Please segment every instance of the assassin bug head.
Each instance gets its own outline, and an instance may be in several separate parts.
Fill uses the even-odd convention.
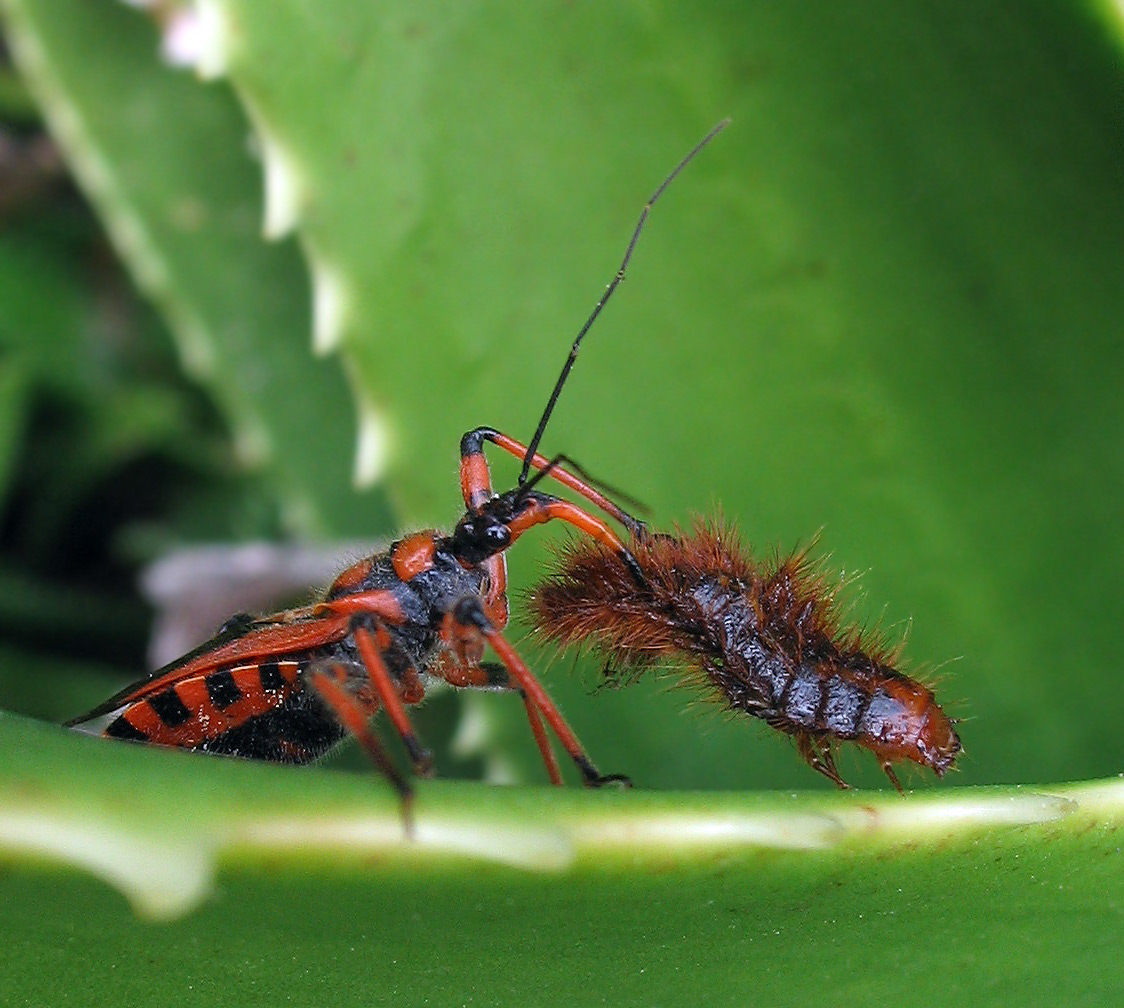
[[[458,558],[469,564],[479,564],[489,558],[505,551],[512,544],[512,532],[510,526],[511,508],[506,506],[510,494],[495,497],[475,511],[469,510],[456,525],[452,535],[453,549]]]

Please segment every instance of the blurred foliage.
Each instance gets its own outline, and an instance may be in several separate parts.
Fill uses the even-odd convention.
[[[28,677],[27,661],[39,668],[48,655],[93,658],[134,670],[142,659],[148,616],[135,591],[137,565],[183,537],[276,534],[276,506],[238,472],[224,428],[208,398],[183,376],[157,315],[136,295],[106,241],[102,227],[61,172],[53,147],[14,85],[11,68],[5,62],[0,146],[3,176],[7,195],[0,220],[0,629],[5,648],[4,683],[30,679],[46,700],[52,688],[49,677]]]
[[[865,571],[855,618],[911,634],[907,654],[937,674],[939,696],[965,720],[961,783],[1037,782],[1115,775],[1124,763],[1116,625],[1122,563],[1124,318],[1120,15],[1104,3],[765,5],[626,3],[605,6],[212,0],[199,8],[189,43],[226,80],[208,85],[160,65],[157,28],[134,10],[71,0],[3,0],[37,107],[7,70],[0,77],[4,138],[41,177],[0,209],[0,704],[57,718],[108,691],[86,675],[91,661],[137,670],[144,614],[129,587],[138,561],[180,541],[269,535],[372,536],[456,519],[456,439],[479,422],[528,437],[571,338],[614,268],[645,197],[690,145],[725,114],[735,123],[683,176],[653,214],[626,283],[590,338],[543,447],[566,452],[649,504],[657,527],[720,507],[764,553],[816,535],[833,568]],[[597,665],[527,651],[597,760],[651,788],[824,788],[765,727],[684,708],[684,695],[655,680],[597,694]],[[832,859],[809,891],[799,872],[768,884],[739,875],[735,884],[775,916],[808,955],[836,946],[839,975],[853,967],[855,950],[945,928],[905,957],[922,976],[949,978],[988,905],[988,863],[1017,875],[1002,842],[974,856],[958,848],[910,906],[908,931],[878,899],[878,865],[863,863],[850,931],[808,907],[846,898],[851,866]],[[493,774],[542,779],[518,704],[507,697],[471,697],[468,729]],[[1052,934],[1070,931],[1111,852],[1086,848],[1056,861],[1058,888],[1080,875],[1072,900],[1046,906],[1038,875],[1011,882]],[[153,313],[121,277],[94,222],[42,147],[39,106]],[[561,943],[572,926],[611,935],[612,920],[587,919],[596,871],[545,912]],[[513,584],[525,588],[548,561],[548,533],[512,553]],[[884,787],[874,762],[863,753],[840,762],[848,780]],[[352,469],[383,476],[385,491],[357,495],[348,481]],[[1006,919],[995,943],[1013,953],[1028,931]],[[980,883],[974,899],[943,900],[969,870]],[[447,695],[435,705],[438,721],[453,721],[458,705]],[[1048,984],[1033,982],[1019,997],[1049,1000]],[[336,356],[313,361],[309,331]],[[382,992],[407,982],[384,964]],[[515,464],[499,460],[497,486],[514,479]],[[72,690],[57,685],[65,668],[82,673]],[[262,216],[285,241],[259,240]],[[827,984],[831,966],[799,974]],[[877,912],[887,931],[855,923]],[[739,962],[771,939],[738,948]]]

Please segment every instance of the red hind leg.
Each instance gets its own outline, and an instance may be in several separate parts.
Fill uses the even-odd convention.
[[[346,730],[354,736],[371,759],[391,782],[397,791],[405,808],[412,801],[413,793],[409,784],[391,761],[379,739],[370,728],[369,718],[375,712],[370,706],[362,704],[344,685],[349,677],[345,667],[336,664],[312,671],[309,675],[308,683],[332,711]]]

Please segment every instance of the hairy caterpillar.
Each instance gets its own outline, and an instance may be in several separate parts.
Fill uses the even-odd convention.
[[[554,571],[529,593],[529,616],[538,634],[562,646],[588,643],[608,660],[607,675],[627,680],[657,665],[672,664],[730,709],[753,715],[794,738],[798,751],[811,767],[843,788],[848,786],[835,767],[835,743],[847,740],[873,752],[896,789],[902,789],[891,764],[905,759],[930,768],[940,777],[951,768],[962,746],[952,724],[928,688],[898,670],[899,649],[888,647],[874,635],[843,624],[831,584],[803,551],[765,564],[753,560],[734,532],[720,520],[698,522],[689,530],[666,534],[642,533],[629,544],[647,583],[642,587],[617,554],[590,540],[574,540],[560,549]]]

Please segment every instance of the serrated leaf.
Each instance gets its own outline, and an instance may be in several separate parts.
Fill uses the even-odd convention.
[[[189,76],[159,63],[156,32],[134,13],[117,4],[5,2],[12,46],[53,130],[140,287],[156,302],[171,325],[187,368],[207,386],[233,423],[244,457],[275,472],[294,527],[309,533],[371,533],[368,522],[355,522],[348,453],[355,421],[344,383],[336,366],[308,360],[309,287],[297,251],[291,244],[268,246],[260,238],[261,175],[247,150],[245,125],[228,93],[221,87],[203,88]],[[322,443],[340,445],[339,451],[321,451]]]
[[[933,664],[961,654],[939,689],[967,715],[965,781],[1070,779],[1114,772],[1124,761],[1117,721],[1121,463],[1121,205],[1115,104],[1121,76],[1118,16],[1101,5],[725,7],[717,5],[388,5],[212,0],[215,49],[258,129],[277,198],[272,223],[295,226],[313,265],[323,341],[339,339],[388,453],[393,490],[410,521],[444,520],[457,511],[453,453],[461,430],[484,421],[527,437],[575,329],[614,268],[641,201],[690,144],[725,113],[735,125],[667,194],[642,241],[630,279],[587,345],[547,441],[652,504],[659,526],[718,501],[757,543],[806,541],[820,527],[836,567],[869,569],[864,612],[915,620],[908,653]],[[159,991],[199,982],[200,998],[251,1001],[267,986],[298,999],[391,1000],[464,994],[484,1001],[798,1003],[825,998],[873,1003],[935,989],[948,1000],[1101,1004],[1118,994],[1119,874],[1116,813],[890,852],[858,841],[846,850],[667,863],[659,876],[604,865],[553,883],[496,869],[326,876],[252,868],[222,877],[226,900],[169,931]],[[604,769],[628,771],[645,786],[815,786],[813,775],[759,724],[706,725],[652,685],[587,697],[588,682],[551,673],[549,684]],[[157,946],[91,888],[80,889],[104,951],[125,959]],[[58,908],[75,888],[19,872],[5,882],[21,905],[51,907],[43,947],[61,946]],[[512,561],[518,585],[542,568],[542,551],[523,542]],[[451,806],[471,809],[481,789],[449,787]],[[964,800],[946,788],[917,808]],[[1097,807],[1096,788],[1069,797]],[[856,795],[821,799],[851,809]]]
[[[627,282],[590,337],[545,441],[651,504],[657,526],[718,504],[761,549],[807,541],[818,531],[836,569],[866,571],[856,618],[912,629],[907,656],[942,673],[941,696],[967,717],[965,780],[1036,780],[1110,772],[1124,764],[1124,747],[1104,691],[1117,695],[1115,612],[1124,539],[1115,515],[1124,473],[1112,436],[1124,429],[1121,341],[1124,204],[1116,197],[1122,163],[1109,96],[1120,86],[1119,20],[1096,5],[945,8],[868,4],[852,10],[692,7],[689,19],[674,6],[362,5],[210,0],[210,46],[264,139],[268,175],[284,179],[272,217],[298,232],[337,321],[323,339],[340,345],[390,441],[390,489],[411,521],[445,521],[455,510],[451,451],[463,429],[482,422],[528,437],[572,335],[614,268],[644,197],[715,119],[730,113],[734,125],[678,180],[652,215]],[[806,772],[762,733],[700,726],[636,692],[613,704],[585,699],[586,686],[552,682],[601,760],[628,770],[636,750],[621,724],[643,722],[644,767],[661,751],[676,784],[794,785]],[[515,584],[526,584],[543,565],[541,548],[524,542],[512,555]],[[1075,673],[1058,689],[1056,655]],[[496,462],[498,484],[510,482],[514,467]]]
[[[1117,389],[1124,367],[1114,346],[1121,295],[1113,265],[1123,211],[1114,196],[1119,165],[1104,101],[1118,77],[1116,26],[1095,8],[995,10],[984,20],[947,10],[922,29],[908,7],[833,21],[835,13],[724,17],[700,7],[686,36],[672,9],[615,6],[607,17],[569,8],[545,48],[534,43],[542,14],[521,8],[331,7],[229,1],[207,5],[230,77],[264,137],[269,170],[294,172],[292,216],[314,266],[351,294],[337,332],[369,401],[393,436],[392,490],[411,518],[447,520],[457,506],[450,471],[459,432],[478,421],[529,433],[569,337],[614,265],[638,203],[689,144],[720,114],[733,113],[735,125],[685,174],[653,215],[629,280],[591,338],[547,440],[653,504],[657,525],[718,501],[756,543],[805,541],[818,529],[838,568],[867,570],[864,610],[897,625],[913,617],[909,655],[930,666],[960,656],[941,689],[968,717],[966,779],[1045,779],[1110,771],[1124,762],[1110,707],[1096,701],[1116,681],[1112,599],[1124,544],[1112,511],[1124,478],[1103,433],[1123,428]],[[678,784],[797,782],[804,770],[750,732],[708,732],[634,693],[620,702],[663,752],[700,752]],[[631,762],[633,747],[606,748],[623,716],[558,683],[567,710],[592,710],[582,730],[604,762]],[[512,558],[517,586],[542,564],[542,551],[528,542]],[[1059,696],[1047,654],[1083,671]],[[688,79],[706,92],[689,109],[668,94]],[[1078,493],[1049,493],[1082,472],[1097,473]],[[623,71],[628,66],[661,66],[658,81]],[[334,454],[340,439],[321,438],[313,455]],[[590,107],[580,94],[612,95]]]

